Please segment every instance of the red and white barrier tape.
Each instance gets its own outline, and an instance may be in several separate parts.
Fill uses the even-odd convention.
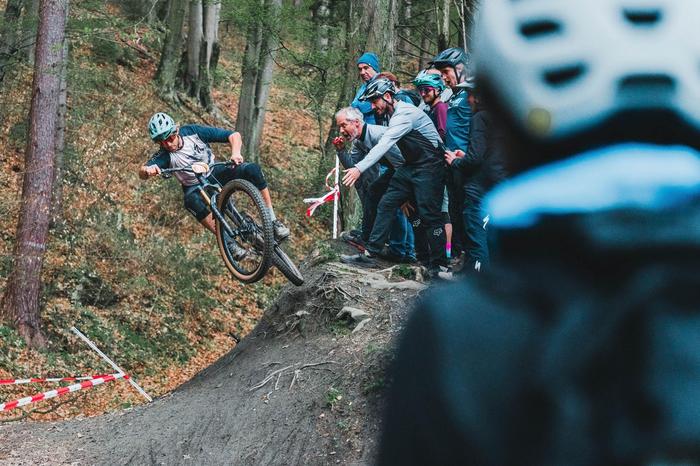
[[[334,201],[339,198],[339,192],[340,192],[338,184],[336,182],[335,186],[331,188],[329,181],[330,177],[337,171],[337,167],[329,172],[326,177],[324,183],[329,192],[322,196],[314,198],[307,198],[303,200],[304,203],[311,204],[306,211],[306,216],[308,217],[312,216],[317,207],[324,204],[329,202]]]
[[[40,378],[18,379],[0,379],[0,385],[14,385],[34,383],[49,383],[70,382],[88,380],[104,377],[110,374],[100,374],[102,375],[86,376],[67,377],[59,378]]]
[[[49,399],[69,393],[89,388],[111,381],[123,378],[126,380],[130,378],[127,374],[119,373],[101,376],[75,384],[35,395],[0,404],[0,411],[7,411],[36,402]]]

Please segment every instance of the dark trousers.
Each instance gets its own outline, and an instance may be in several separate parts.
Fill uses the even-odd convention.
[[[486,230],[488,221],[486,214],[481,210],[482,203],[480,197],[466,196],[463,211],[463,217],[465,226],[466,240],[465,249],[467,253],[467,260],[465,264],[464,271],[479,271],[489,264],[489,253],[487,241],[487,232]]]
[[[465,183],[463,175],[455,169],[448,167],[446,177],[446,184],[449,198],[448,211],[452,226],[452,252],[455,257],[466,249],[466,227],[463,218],[464,203],[465,198],[463,188]]]
[[[417,251],[430,250],[430,268],[446,264],[445,247],[446,239],[441,211],[442,200],[445,186],[443,164],[437,163],[425,166],[403,166],[398,168],[391,179],[387,190],[379,203],[375,220],[367,247],[370,252],[378,253],[382,251],[390,232],[395,215],[395,211],[406,201],[414,201],[419,222],[413,221],[415,235],[415,245]]]
[[[373,182],[367,186],[365,196],[366,200],[362,202],[363,206],[362,231],[362,239],[367,243],[370,237],[377,213],[378,206],[382,198],[388,189],[391,179],[395,173],[395,169],[388,169],[383,173]]]

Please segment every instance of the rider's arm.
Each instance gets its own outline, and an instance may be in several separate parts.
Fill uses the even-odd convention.
[[[413,128],[413,123],[409,114],[403,114],[397,113],[391,118],[389,126],[378,142],[368,153],[363,160],[356,164],[356,168],[363,172],[376,163],[388,152],[390,151],[397,141],[398,141]]]
[[[235,163],[239,164],[243,162],[243,158],[241,154],[242,144],[243,146],[241,134],[237,132],[233,132],[228,138],[228,141],[231,147],[231,154],[232,154],[231,158]]]
[[[168,168],[170,164],[170,157],[168,153],[164,151],[158,151],[150,160],[140,167],[138,174],[141,179],[147,179],[150,177],[160,174],[160,170],[163,169]]]

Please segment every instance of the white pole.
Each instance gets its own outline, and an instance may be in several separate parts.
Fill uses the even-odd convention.
[[[337,230],[338,228],[338,210],[339,190],[334,198],[333,219],[333,234],[332,238],[337,239],[338,234]],[[335,166],[335,183],[334,188],[339,188],[339,159],[336,155]]]
[[[81,332],[75,327],[71,327],[71,331],[72,331],[80,338],[92,349],[105,361],[122,375],[126,373],[118,366],[108,357],[90,340]],[[130,376],[127,380],[140,394],[145,397],[149,403],[152,399]]]

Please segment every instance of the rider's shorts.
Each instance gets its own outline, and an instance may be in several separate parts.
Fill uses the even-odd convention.
[[[246,162],[237,166],[220,166],[213,169],[212,173],[208,178],[209,181],[217,180],[222,186],[230,181],[236,179],[244,179],[250,182],[260,190],[267,188],[267,183],[259,164]],[[183,186],[184,204],[185,208],[200,222],[209,215],[210,211],[207,205],[201,196],[196,186]]]

